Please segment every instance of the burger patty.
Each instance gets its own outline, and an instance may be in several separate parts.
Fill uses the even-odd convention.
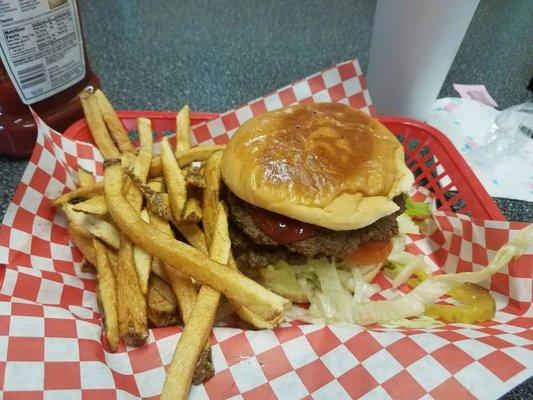
[[[233,252],[239,265],[249,268],[260,268],[283,260],[291,264],[303,264],[310,258],[330,257],[343,258],[351,252],[356,250],[360,243],[372,241],[387,241],[399,232],[396,217],[405,210],[405,200],[403,195],[396,196],[393,200],[400,208],[397,212],[382,218],[370,225],[361,229],[346,231],[335,231],[324,228],[315,236],[304,240],[287,244],[280,244],[263,232],[253,219],[249,212],[249,205],[226,189],[226,200],[230,215],[230,234]]]
[[[229,231],[232,247],[232,251],[239,268],[257,269],[283,261],[293,265],[303,264],[308,261],[306,257],[297,253],[290,253],[287,249],[280,246],[264,246],[256,243],[242,231],[237,228],[231,223]]]

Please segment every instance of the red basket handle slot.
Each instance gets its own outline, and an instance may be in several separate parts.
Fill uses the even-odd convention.
[[[415,120],[399,116],[378,116],[377,118],[389,129],[396,134],[401,134],[408,131],[411,137],[415,134],[416,138],[421,141],[425,140],[429,146],[434,145],[433,151],[438,150],[438,154],[435,153],[440,163],[456,188],[458,193],[465,201],[473,216],[478,218],[505,221],[506,219],[468,164],[450,140],[440,131],[422,122]],[[440,188],[433,186],[434,191]]]

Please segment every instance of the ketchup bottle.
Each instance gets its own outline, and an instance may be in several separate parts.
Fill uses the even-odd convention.
[[[84,115],[77,95],[88,86],[99,87],[99,80],[88,64],[81,28],[77,0],[34,0],[21,2],[17,0],[2,0],[0,4],[0,94],[0,153],[18,157],[28,157],[32,152],[36,141],[37,129],[30,111],[29,106],[53,129],[62,131]]]

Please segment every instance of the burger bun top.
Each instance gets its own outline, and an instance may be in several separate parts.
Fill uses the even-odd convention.
[[[222,177],[229,190],[248,203],[301,221],[334,230],[350,230],[359,229],[397,211],[399,207],[392,199],[410,188],[413,182],[413,175],[405,165],[403,148],[394,135],[377,120],[365,113],[349,106],[336,103],[318,103],[306,105],[296,105],[265,113],[251,119],[238,128],[224,151],[221,171]]]

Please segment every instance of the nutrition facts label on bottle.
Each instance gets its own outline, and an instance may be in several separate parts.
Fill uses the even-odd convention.
[[[83,79],[85,75],[85,64],[82,38],[79,19],[75,0],[0,0],[0,57],[20,97],[25,104],[31,104],[51,96],[69,87]]]

